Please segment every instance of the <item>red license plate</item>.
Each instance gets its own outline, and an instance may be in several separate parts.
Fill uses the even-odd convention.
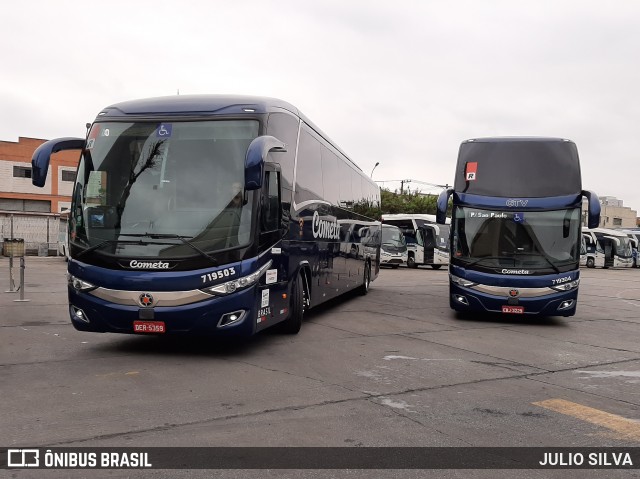
[[[524,307],[522,306],[518,306],[502,305],[502,313],[515,314],[523,314],[524,312]]]
[[[151,334],[166,333],[165,323],[162,321],[134,321],[133,324],[134,332],[137,333],[153,333]]]

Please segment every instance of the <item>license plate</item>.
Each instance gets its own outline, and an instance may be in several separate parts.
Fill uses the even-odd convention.
[[[134,333],[150,333],[154,334],[166,332],[165,323],[162,321],[134,321],[133,323]]]
[[[524,312],[524,307],[522,306],[518,306],[502,305],[502,313],[517,314],[523,314]]]

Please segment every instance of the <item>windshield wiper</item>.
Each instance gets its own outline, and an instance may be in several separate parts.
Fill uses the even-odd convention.
[[[557,274],[560,274],[560,271],[558,267],[557,267],[546,253],[538,251],[539,252],[522,252],[516,251],[512,254],[516,255],[525,255],[538,256],[544,258],[549,264]]]
[[[76,259],[79,258],[85,254],[96,250],[106,245],[111,244],[148,244],[138,241],[133,241],[111,240],[106,240],[102,242],[92,246],[80,252],[76,257]]]
[[[218,266],[218,261],[213,257],[199,248],[182,236],[170,234],[156,234],[146,233],[144,234],[121,234],[121,236],[126,236],[142,238],[147,237],[153,239],[178,239],[195,250],[204,257],[210,260],[214,266]],[[111,244],[147,245],[150,244],[167,244],[163,243],[146,242],[141,240],[137,241],[117,240],[106,240],[80,252],[76,257],[76,259],[87,253],[94,251],[106,245]]]
[[[153,239],[176,239],[181,240],[183,244],[187,245],[212,262],[214,266],[218,266],[218,261],[213,257],[193,244],[192,242],[187,239],[188,237],[190,240],[190,237],[173,234],[149,233],[139,234],[135,234],[121,233],[121,236],[140,237],[147,237]]]
[[[508,256],[486,256],[484,257],[478,258],[466,264],[468,265],[465,266],[472,266],[482,261],[487,260],[512,260],[515,258]]]

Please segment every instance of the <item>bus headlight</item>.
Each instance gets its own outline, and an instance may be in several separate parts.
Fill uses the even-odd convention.
[[[564,283],[560,285],[551,286],[552,289],[563,292],[570,291],[574,289],[578,288],[578,286],[580,281],[578,278],[577,280],[565,283]]]
[[[78,292],[84,292],[92,290],[98,287],[86,281],[80,279],[68,273],[67,276],[68,283]]]
[[[454,275],[450,274],[450,278],[452,282],[461,286],[466,287],[471,287],[476,285],[477,283],[468,280],[463,278],[458,277]]]
[[[269,260],[268,262],[255,272],[249,275],[207,288],[201,289],[203,292],[215,295],[223,295],[230,294],[238,290],[243,289],[256,283],[260,278],[272,264],[272,260]]]

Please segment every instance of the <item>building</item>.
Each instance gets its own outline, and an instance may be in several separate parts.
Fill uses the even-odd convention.
[[[31,157],[36,148],[47,140],[19,137],[18,142],[0,141],[0,211],[51,213],[59,213],[69,209],[75,180],[75,174],[79,159],[79,151],[65,151],[52,155],[45,187],[41,188],[33,186],[31,180]]]
[[[632,228],[637,226],[637,211],[623,205],[624,201],[612,196],[599,196],[601,207],[600,223],[598,227],[605,228]],[[587,226],[587,220],[586,213],[587,209],[586,200],[583,200],[583,225]]]

